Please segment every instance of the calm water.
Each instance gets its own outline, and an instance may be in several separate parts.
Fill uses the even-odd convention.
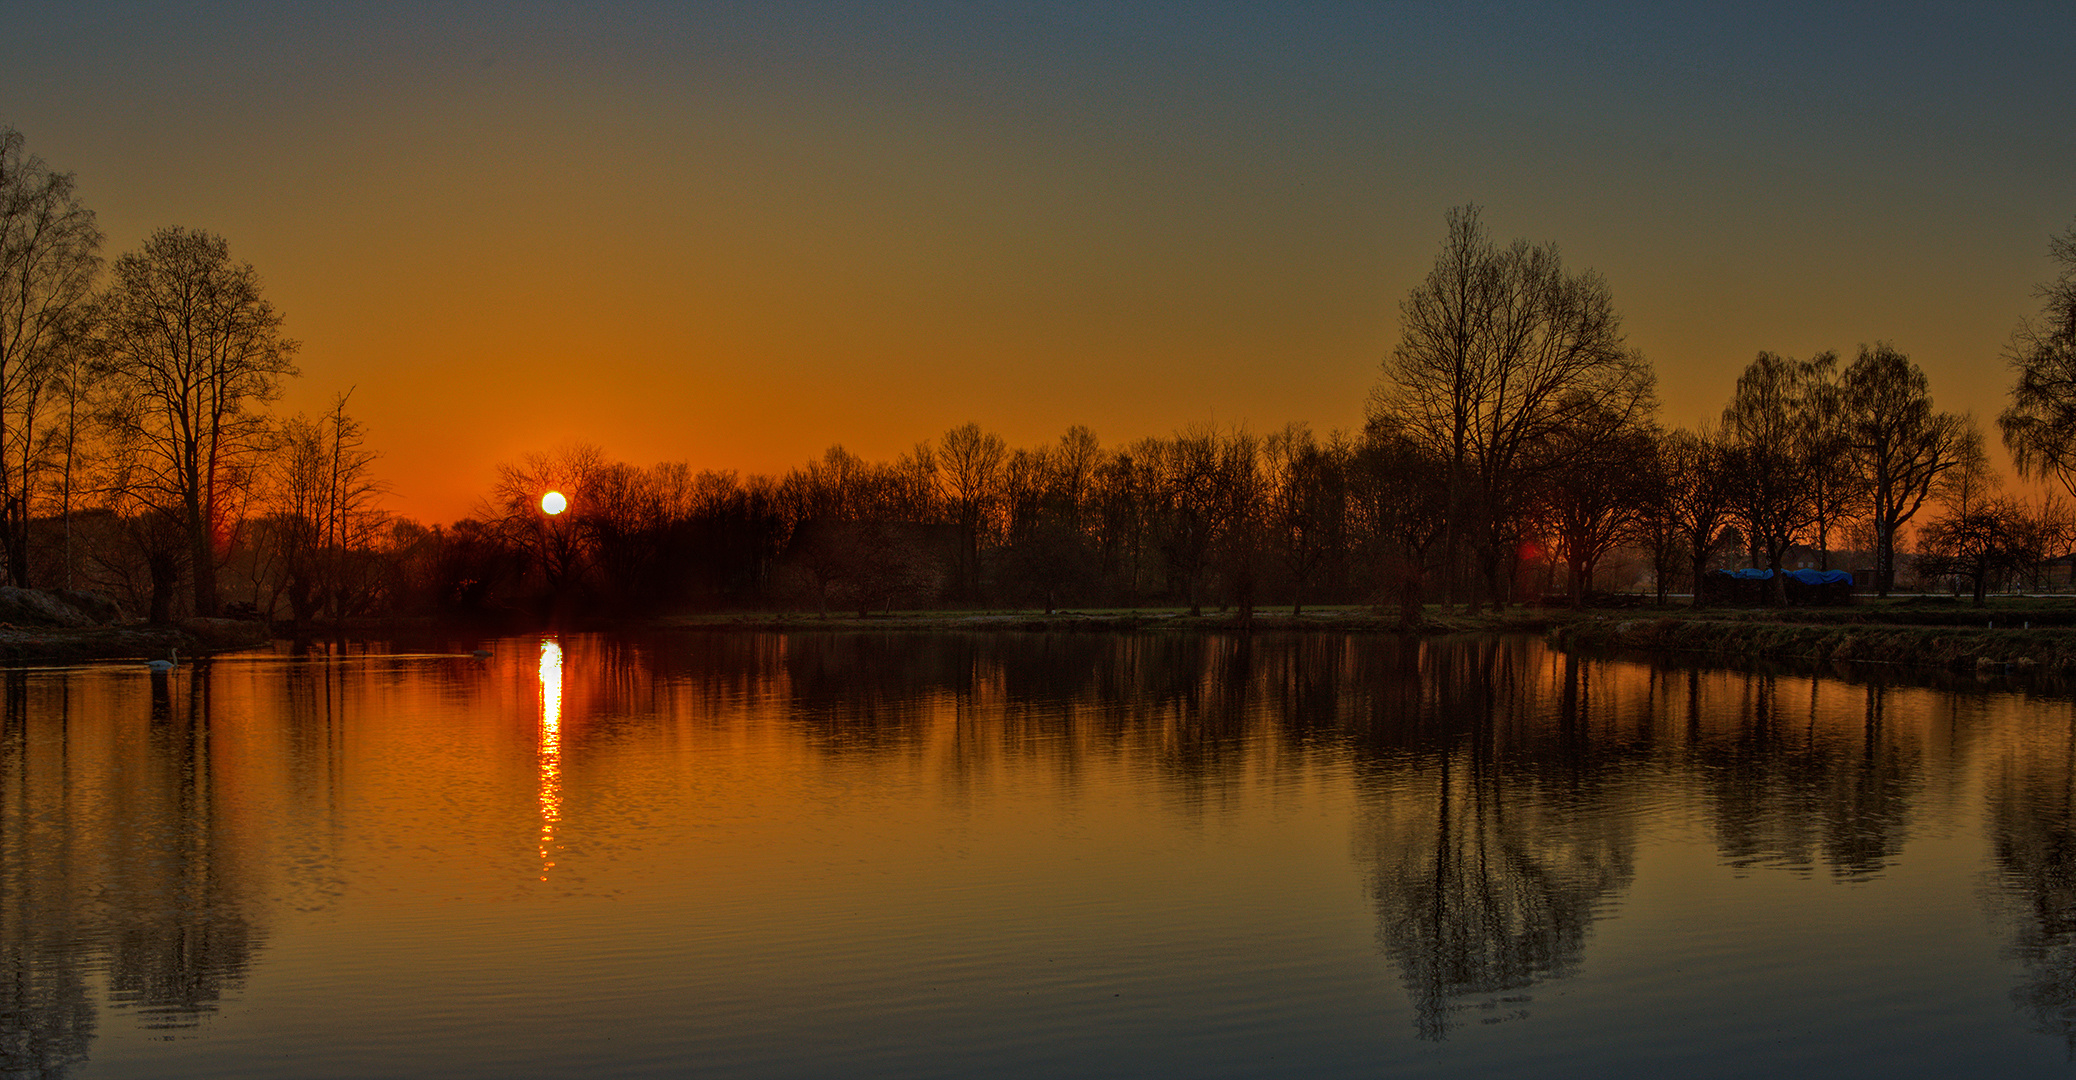
[[[1534,641],[1110,636],[707,636],[501,640],[489,660],[429,653],[233,656],[157,677],[132,664],[0,672],[0,1075],[11,1077],[1007,1076],[1780,1075],[2076,1075],[2076,711],[2065,699],[1571,659]]]

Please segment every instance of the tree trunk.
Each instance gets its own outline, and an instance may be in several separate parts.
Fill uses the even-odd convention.
[[[151,583],[150,612],[148,621],[154,625],[164,625],[172,622],[172,603],[178,575],[178,560],[166,552],[153,552],[147,556],[147,568]]]
[[[1889,596],[1893,586],[1894,568],[1894,525],[1884,522],[1876,522],[1876,588],[1877,596],[1884,599]]]
[[[5,519],[8,573],[10,582],[17,587],[30,588],[28,553],[28,529],[26,507],[26,495],[9,496],[5,509]]]

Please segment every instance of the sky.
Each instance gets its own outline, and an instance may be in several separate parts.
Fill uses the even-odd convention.
[[[0,119],[56,170],[73,172],[115,258],[171,225],[214,231],[256,269],[302,351],[280,410],[318,412],[348,389],[400,512],[432,524],[468,515],[504,461],[582,441],[618,460],[778,474],[835,444],[880,461],[971,420],[1025,447],[1087,424],[1109,445],[1196,425],[1354,429],[1398,334],[1398,305],[1435,260],[1449,207],[1476,203],[1495,239],[1555,243],[1569,268],[1605,277],[1631,343],[1656,367],[1665,424],[1691,426],[1720,414],[1740,369],[1762,350],[1800,357],[1887,340],[1925,368],[1939,408],[1972,412],[1991,435],[2010,383],[2002,349],[2052,273],[2047,239],[2076,223],[2076,9],[2064,4],[1726,6],[1092,3],[54,3],[14,0],[0,36]]]

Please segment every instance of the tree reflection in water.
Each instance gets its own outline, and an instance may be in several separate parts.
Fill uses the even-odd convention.
[[[1529,638],[1421,640],[1392,637],[1014,634],[885,635],[832,633],[751,638],[716,635],[637,647],[602,638],[577,643],[583,716],[701,715],[729,696],[766,695],[818,754],[926,762],[937,783],[962,796],[1005,757],[1042,755],[1069,785],[1092,756],[1126,753],[1155,765],[1180,809],[1211,814],[1241,798],[1250,762],[1291,768],[1309,751],[1350,754],[1360,788],[1357,848],[1378,920],[1377,938],[1414,1000],[1417,1033],[1438,1040],[1470,1012],[1487,1022],[1521,1014],[1532,985],[1579,969],[1592,923],[1626,891],[1634,872],[1636,824],[1649,810],[1653,782],[1699,797],[1724,862],[1736,867],[1828,868],[1842,880],[1873,876],[1902,847],[1924,767],[1922,746],[1886,723],[1886,689],[1808,678],[1611,663],[1560,654]],[[660,698],[691,690],[705,702],[668,706]],[[767,672],[765,682],[740,684],[745,664]]]
[[[2039,1031],[2062,1039],[2076,1060],[2076,716],[2062,724],[2030,729],[2007,745],[2003,757],[1989,774],[1986,795],[1999,892],[2013,929],[2013,952],[2026,968],[2026,980],[2012,992],[2014,1001],[2033,1016]]]
[[[1586,733],[1598,710],[1589,678],[1574,660],[1564,661],[1553,701],[1519,642],[1482,641],[1442,647],[1403,646],[1398,694],[1380,702],[1362,747],[1370,759],[1368,814],[1357,848],[1371,865],[1370,888],[1378,913],[1380,945],[1399,964],[1421,1038],[1440,1041],[1467,1011],[1490,1023],[1526,1014],[1527,989],[1540,980],[1567,975],[1578,966],[1593,919],[1628,885],[1633,873],[1634,831],[1611,789],[1620,783],[1617,764],[1638,745],[1612,728]]]
[[[1930,739],[1921,699],[1829,679],[1605,662],[1559,653],[1532,639],[1160,634],[805,634],[570,637],[552,763],[534,742],[541,671],[509,672],[523,686],[531,765],[582,797],[616,747],[653,748],[704,730],[712,746],[776,732],[788,767],[832,762],[892,773],[953,802],[984,799],[1003,776],[1048,776],[1070,806],[1081,778],[1126,771],[1158,793],[1159,812],[1213,820],[1270,792],[1327,780],[1355,811],[1353,849],[1382,953],[1411,997],[1415,1034],[1440,1041],[1459,1025],[1525,1015],[1536,984],[1581,972],[1594,926],[1632,886],[1641,829],[1663,809],[1736,871],[1776,868],[1858,882],[1876,878],[1902,852],[1925,786],[1984,782],[1997,864],[2029,976],[2018,1000],[2076,1048],[2076,731],[2040,732],[2037,707],[2009,695],[1972,698],[2012,710],[1995,725],[1958,724]],[[6,673],[0,698],[0,1076],[61,1076],[84,1061],[96,1029],[95,994],[147,1027],[193,1026],[240,986],[260,940],[258,895],[321,908],[344,887],[334,838],[353,798],[346,731],[374,710],[414,708],[423,700],[495,701],[499,676],[480,667],[296,664],[236,688],[205,662],[159,678],[139,672]],[[567,806],[543,784],[529,813],[559,842]],[[1992,737],[2007,749],[1999,768],[1963,772],[1954,762]],[[497,720],[470,735],[494,747]]]
[[[46,805],[37,774],[63,767],[64,744],[32,755],[26,672],[6,672],[4,703],[0,703],[0,1076],[57,1077],[84,1061],[95,1029],[95,1009],[87,993],[80,951],[89,929],[80,920],[70,880],[75,862],[71,848],[73,807],[62,797]]]
[[[97,1019],[87,988],[89,972],[103,972],[110,1001],[156,1031],[191,1027],[242,982],[258,938],[245,913],[236,855],[227,842],[211,752],[210,671],[205,661],[173,675],[152,674],[147,697],[133,684],[114,689],[122,704],[76,702],[70,680],[33,681],[21,670],[7,672],[0,747],[0,1075],[57,1078],[85,1061]],[[85,720],[126,714],[133,726],[140,706],[147,716],[144,739],[131,738]],[[93,744],[75,754],[76,740]]]
[[[1922,752],[1915,742],[1896,737],[1886,726],[1887,688],[1875,682],[1852,690],[1864,696],[1864,717],[1855,725],[1819,706],[1817,694],[1828,683],[1814,678],[1793,680],[1797,691],[1806,683],[1808,702],[1783,695],[1780,676],[1745,672],[1734,707],[1723,711],[1721,723],[1694,727],[1690,751],[1691,766],[1712,797],[1719,848],[1732,866],[1776,865],[1807,872],[1820,863],[1841,879],[1878,874],[1902,848],[1910,816],[1909,809],[1923,780]]]

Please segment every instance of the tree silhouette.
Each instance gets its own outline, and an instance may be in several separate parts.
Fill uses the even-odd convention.
[[[1652,498],[1651,484],[1657,443],[1655,430],[1639,415],[1621,416],[1590,406],[1579,409],[1574,422],[1552,433],[1544,453],[1552,459],[1541,509],[1566,564],[1569,596],[1572,606],[1581,606],[1591,588],[1595,569],[1608,552],[1641,536]]]
[[[1606,903],[1632,880],[1635,840],[1626,816],[1608,811],[1607,765],[1629,751],[1619,743],[1575,739],[1565,726],[1595,708],[1590,678],[1568,661],[1553,724],[1517,653],[1501,642],[1485,642],[1425,653],[1407,674],[1405,700],[1382,700],[1371,738],[1395,743],[1389,766],[1377,770],[1358,842],[1376,911],[1379,944],[1397,963],[1414,1006],[1416,1031],[1422,1039],[1443,1040],[1464,1008],[1510,1006],[1503,1015],[1518,1014],[1532,985],[1571,974],[1581,962],[1588,933]]]
[[[350,392],[335,397],[332,407],[318,419],[296,416],[281,424],[279,449],[273,457],[271,473],[272,541],[280,564],[279,587],[289,597],[291,617],[299,627],[328,607],[334,622],[344,620],[367,587],[365,568],[355,565],[354,552],[368,548],[389,521],[373,504],[388,488],[370,474],[377,455],[366,447],[363,426],[344,411]]]
[[[1677,430],[1666,434],[1658,441],[1655,476],[1658,502],[1652,513],[1685,553],[1694,607],[1703,603],[1702,587],[1710,559],[1730,513],[1730,479],[1726,458],[1727,448],[1714,431],[1705,428],[1698,431]]]
[[[1966,447],[1965,422],[1953,414],[1933,412],[1925,375],[1913,362],[1884,342],[1870,349],[1864,345],[1844,376],[1845,437],[1868,488],[1870,518],[1876,543],[1876,590],[1885,598],[1895,582],[1895,540],[1901,527],[1911,521],[1932,494],[1939,479],[1961,464]]]
[[[2012,750],[1990,775],[1985,792],[1997,884],[2014,926],[2014,951],[2027,970],[2027,979],[2013,991],[2014,1001],[2034,1016],[2040,1032],[2061,1038],[2076,1057],[2076,738],[2067,730],[2011,743]]]
[[[53,172],[41,159],[24,153],[24,136],[10,128],[0,128],[0,544],[9,581],[17,585],[29,585],[29,518],[41,451],[37,425],[48,407],[52,379],[73,363],[82,347],[102,237],[93,214],[78,199],[73,174]]]
[[[1775,604],[1786,603],[1782,561],[1786,551],[1804,530],[1817,524],[1826,511],[1822,489],[1812,480],[1819,471],[1838,468],[1826,455],[1831,447],[1819,402],[1829,384],[1836,357],[1828,352],[1802,362],[1762,351],[1737,380],[1735,395],[1722,417],[1728,502],[1747,540],[1773,573],[1771,591]]]
[[[1456,601],[1455,564],[1461,544],[1475,550],[1490,601],[1503,604],[1527,505],[1553,461],[1541,452],[1552,434],[1584,420],[1583,410],[1593,408],[1625,424],[1652,411],[1653,375],[1641,356],[1626,346],[1608,285],[1594,272],[1567,273],[1554,245],[1532,246],[1521,240],[1502,250],[1488,238],[1474,206],[1450,210],[1443,249],[1425,280],[1401,303],[1401,336],[1368,403],[1370,418],[1416,440],[1446,465],[1447,491],[1444,520],[1445,602]]]
[[[2038,561],[2042,538],[2029,513],[2015,499],[1997,498],[1978,502],[1966,510],[1946,514],[1927,525],[1920,538],[1918,571],[1923,578],[1953,577],[1966,578],[1970,583],[1974,606],[1984,606],[1990,585]]]
[[[1006,456],[1006,446],[998,435],[984,432],[977,423],[968,423],[944,433],[936,457],[945,501],[950,508],[959,531],[960,542],[956,580],[959,594],[966,599],[977,599],[980,587],[980,558],[983,534],[991,524],[1001,494],[1002,472]]]
[[[196,615],[213,616],[217,611],[216,569],[271,431],[265,417],[252,409],[279,397],[281,379],[298,373],[291,362],[299,343],[281,336],[282,318],[264,298],[253,266],[232,262],[226,241],[207,233],[167,227],[152,234],[140,250],[124,255],[113,266],[114,279],[100,301],[98,366],[108,397],[107,419],[117,454],[135,463],[129,491],[146,506],[177,518],[184,528]]]
[[[2043,302],[2040,316],[2026,321],[2015,331],[2004,355],[2016,376],[2009,405],[1997,420],[2021,476],[2058,479],[2069,490],[2076,493],[2076,224],[2064,233],[2050,238],[2050,255],[2060,268],[2057,278],[2036,290]]]

